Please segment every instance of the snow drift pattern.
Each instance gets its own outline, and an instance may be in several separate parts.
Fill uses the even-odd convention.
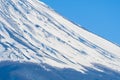
[[[120,47],[119,47],[112,43],[100,37],[85,30],[79,26],[65,19],[53,10],[43,3],[37,0],[0,0],[0,60],[3,61],[7,60],[14,61],[33,62],[38,64],[42,64],[42,63],[55,67],[63,69],[64,68],[69,68],[85,74],[85,73],[88,69],[85,68],[85,67],[93,69],[99,72],[104,72],[104,70],[93,65],[95,64],[99,64],[118,72],[120,72]]]

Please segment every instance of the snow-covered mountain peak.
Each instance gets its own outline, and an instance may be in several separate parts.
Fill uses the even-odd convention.
[[[91,67],[98,70],[100,70],[92,65],[95,64],[100,64],[117,71],[119,71],[120,65],[120,47],[119,47],[112,43],[92,33],[87,31],[80,27],[65,19],[43,3],[37,0],[0,0],[0,60],[5,60],[22,61],[26,61],[49,64],[49,65],[61,68],[71,68],[80,71],[84,72],[85,70],[83,66]]]

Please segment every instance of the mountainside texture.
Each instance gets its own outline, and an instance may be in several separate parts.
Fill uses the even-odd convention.
[[[58,14],[52,9],[40,1],[38,0],[0,0],[0,62],[0,80],[120,80],[120,47],[94,34],[67,20]]]

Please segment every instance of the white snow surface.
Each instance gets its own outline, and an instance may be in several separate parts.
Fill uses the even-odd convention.
[[[55,67],[64,68],[71,68],[80,71],[84,73],[85,70],[83,66],[89,67],[101,71],[94,66],[93,67],[93,63],[98,64],[100,64],[117,71],[120,71],[120,47],[119,47],[112,43],[92,33],[69,21],[58,14],[52,9],[50,8],[42,2],[38,0],[0,0],[0,60],[2,61],[6,60],[21,61],[26,61],[38,63],[45,63]]]

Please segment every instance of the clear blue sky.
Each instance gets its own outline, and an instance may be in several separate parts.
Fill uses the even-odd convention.
[[[114,43],[116,43],[120,45],[120,0],[40,0],[44,2],[51,7],[60,14],[69,20],[70,20],[76,23],[76,24],[80,24],[81,25],[88,30],[108,40]]]

